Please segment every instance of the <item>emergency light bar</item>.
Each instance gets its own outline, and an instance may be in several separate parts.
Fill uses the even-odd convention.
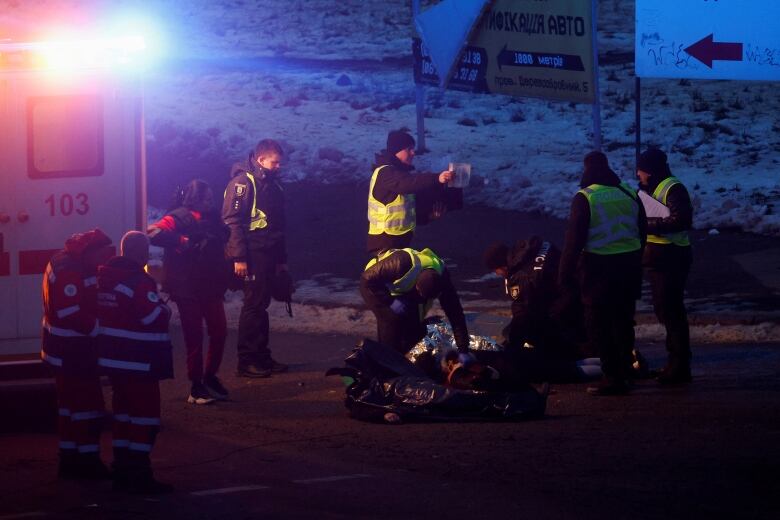
[[[147,50],[146,42],[144,36],[131,35],[115,38],[79,40],[63,40],[17,43],[0,43],[0,70],[41,70],[62,71],[84,69],[119,68],[135,68],[144,65],[144,55]]]

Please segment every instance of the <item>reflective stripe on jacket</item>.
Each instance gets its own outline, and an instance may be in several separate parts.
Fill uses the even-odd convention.
[[[99,270],[98,312],[100,331],[97,339],[99,356],[97,362],[102,372],[111,375],[134,375],[152,379],[163,379],[173,377],[172,348],[168,328],[171,312],[168,306],[161,301],[156,289],[156,283],[142,271],[130,270],[126,262],[122,266],[115,257]],[[108,271],[112,266],[114,271],[109,276]]]
[[[368,207],[369,235],[378,235],[384,233],[390,235],[401,235],[413,231],[416,225],[415,198],[414,194],[398,194],[396,198],[386,205],[382,203],[373,196],[373,192],[379,172],[387,165],[376,167],[373,173],[368,191]]]
[[[247,171],[246,175],[252,185],[253,195],[253,204],[251,210],[249,226],[249,231],[266,228],[268,224],[266,214],[257,207],[257,188],[254,177],[252,174]]]
[[[443,274],[444,268],[444,264],[437,254],[427,247],[421,251],[416,251],[410,248],[399,249],[392,249],[384,252],[377,257],[369,261],[364,270],[366,270],[385,258],[398,251],[404,251],[409,255],[413,266],[401,277],[393,281],[389,288],[391,295],[396,296],[407,293],[413,289],[420,274],[424,269],[434,269],[439,275]]]
[[[684,230],[678,232],[659,235],[648,234],[647,239],[648,242],[658,244],[673,244],[679,246],[689,246],[690,242],[688,232]],[[653,198],[666,206],[668,194],[672,187],[678,184],[682,184],[677,178],[670,176],[660,182],[652,194]]]
[[[639,211],[637,198],[630,195],[631,189],[627,184],[621,183],[623,189],[613,186],[594,184],[578,191],[587,198],[590,208],[590,224],[585,251],[595,254],[608,255],[624,253],[639,250],[641,246],[637,221]]]
[[[95,338],[97,334],[96,303],[97,285],[95,276],[85,272],[81,262],[64,251],[56,253],[47,265],[42,282],[42,295],[44,311],[42,322],[41,360],[54,367],[72,373],[81,373],[94,371],[96,364]]]

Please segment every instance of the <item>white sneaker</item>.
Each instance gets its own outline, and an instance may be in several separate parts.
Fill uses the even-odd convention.
[[[192,385],[190,394],[187,401],[189,404],[204,405],[209,404],[214,402],[215,400],[208,392],[202,383],[194,382]]]

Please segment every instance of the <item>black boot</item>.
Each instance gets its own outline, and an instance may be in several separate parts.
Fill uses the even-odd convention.
[[[62,479],[78,479],[78,452],[74,449],[60,449],[59,454],[58,477]]]
[[[128,449],[127,458],[127,464],[122,471],[118,471],[112,488],[116,491],[122,491],[135,494],[153,495],[169,493],[174,490],[173,486],[169,484],[159,482],[154,477],[150,465],[149,453],[137,452]]]
[[[88,453],[84,454],[79,454],[79,469],[78,473],[80,479],[87,480],[110,480],[112,476],[111,472],[107,466],[101,461],[99,453]]]

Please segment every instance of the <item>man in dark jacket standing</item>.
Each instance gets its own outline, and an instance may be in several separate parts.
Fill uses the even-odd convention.
[[[235,275],[244,280],[244,299],[239,319],[238,340],[238,364],[237,375],[244,377],[266,378],[275,372],[284,372],[289,367],[274,360],[268,347],[269,337],[269,319],[267,309],[271,301],[272,283],[276,275],[287,270],[285,227],[284,192],[277,178],[283,156],[282,147],[275,140],[265,139],[259,142],[246,162],[235,165],[226,189],[222,212],[223,221],[230,228],[230,235],[226,249],[227,256],[233,261]]]
[[[436,197],[431,195],[452,180],[454,175],[452,171],[446,170],[439,173],[422,173],[412,174],[415,142],[411,135],[401,130],[389,132],[385,149],[377,155],[368,195],[368,215],[369,225],[367,245],[368,252],[374,256],[388,249],[398,249],[410,246],[418,219],[417,215],[418,205],[415,195],[427,194],[429,200],[438,199],[429,213],[431,218],[438,218],[444,211],[443,197]]]
[[[591,152],[584,158],[584,170],[580,184],[581,188],[573,198],[559,272],[559,282],[562,287],[579,285],[589,339],[600,353],[604,378],[599,386],[587,389],[592,395],[620,395],[628,393],[634,343],[634,316],[636,300],[641,296],[641,257],[646,238],[646,220],[645,213],[636,193],[610,169],[606,156],[600,152]]]
[[[427,248],[420,251],[406,249],[386,251],[370,261],[361,277],[360,288],[364,301],[376,316],[379,342],[404,354],[426,335],[426,328],[422,320],[436,297],[451,324],[458,349],[463,356],[468,356],[469,337],[465,318],[459,298],[443,262],[434,252]]]
[[[687,314],[684,304],[684,291],[692,260],[691,248],[688,232],[692,224],[692,205],[687,189],[678,179],[672,176],[665,153],[658,149],[649,149],[640,155],[637,172],[640,189],[668,208],[668,217],[647,217],[647,243],[642,261],[652,290],[652,297],[655,314],[666,330],[666,346],[668,353],[668,364],[659,372],[658,381],[663,384],[682,384],[691,382],[690,361],[691,355]]]

